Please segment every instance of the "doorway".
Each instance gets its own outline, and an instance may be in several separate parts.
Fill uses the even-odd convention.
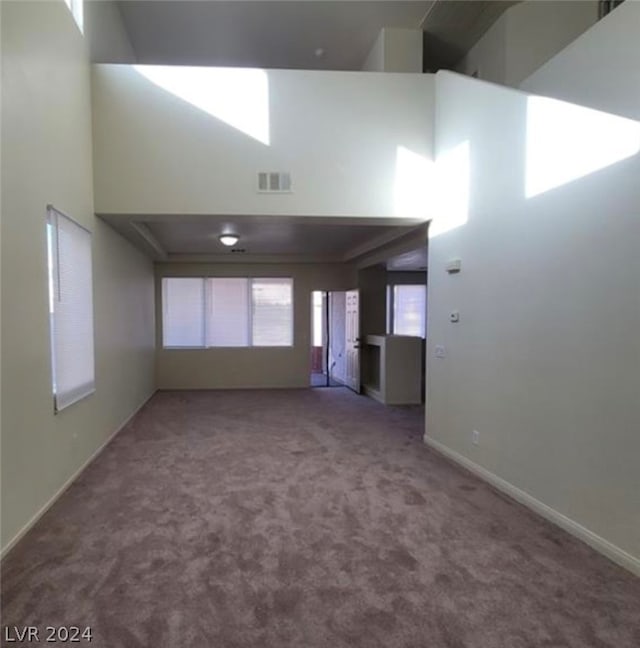
[[[344,386],[346,379],[346,293],[337,291],[313,291],[311,302],[311,368],[310,383],[311,387],[331,387]]]

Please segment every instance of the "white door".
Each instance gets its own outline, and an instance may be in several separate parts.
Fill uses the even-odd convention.
[[[359,314],[359,290],[352,290],[346,292],[346,369],[346,385],[357,393],[360,393],[360,337]]]

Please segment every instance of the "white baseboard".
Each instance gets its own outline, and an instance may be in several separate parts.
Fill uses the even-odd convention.
[[[65,482],[54,494],[32,517],[18,532],[2,550],[0,553],[0,560],[3,560],[20,540],[36,523],[81,474],[98,456],[107,446],[124,428],[154,395],[157,390],[154,390],[117,428],[96,450]]]
[[[640,577],[640,559],[632,555],[559,512],[469,459],[432,438],[425,435],[424,442],[436,451],[460,465],[515,500],[584,542],[614,562]]]

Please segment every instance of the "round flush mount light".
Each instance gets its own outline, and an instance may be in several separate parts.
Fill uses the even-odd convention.
[[[236,245],[240,237],[234,234],[227,233],[219,236],[219,239],[222,244],[230,247]]]

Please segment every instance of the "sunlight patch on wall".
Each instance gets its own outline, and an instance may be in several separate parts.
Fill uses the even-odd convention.
[[[435,166],[435,190],[432,209],[433,217],[429,230],[429,239],[466,224],[468,220],[470,187],[470,146],[468,140],[438,156]]]
[[[581,106],[549,98],[532,96],[527,100],[526,164],[525,195],[530,198],[607,167],[622,160],[636,155],[640,150],[640,123],[632,120]]]
[[[159,66],[135,65],[133,69],[158,86],[258,141],[266,145],[270,145],[269,108],[269,85],[267,72],[257,69],[231,68],[216,68],[181,66]]]
[[[394,214],[399,217],[428,219],[431,215],[429,211],[429,196],[433,191],[434,165],[433,161],[402,146],[398,146],[396,153],[396,172],[394,192]]]

